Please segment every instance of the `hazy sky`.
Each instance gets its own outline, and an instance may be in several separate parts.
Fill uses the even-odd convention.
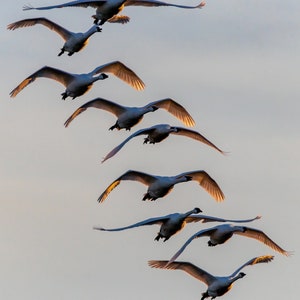
[[[92,226],[119,227],[151,217],[186,211],[198,206],[205,214],[228,218],[247,218],[262,214],[262,219],[249,225],[263,230],[284,249],[296,251],[292,257],[286,258],[259,242],[237,236],[224,245],[208,248],[206,238],[195,240],[179,258],[193,263],[216,275],[229,275],[239,266],[251,258],[266,254],[276,255],[272,263],[245,268],[246,277],[236,283],[234,287],[223,299],[296,299],[298,290],[300,241],[296,230],[299,226],[300,123],[299,119],[300,37],[300,3],[295,0],[209,1],[203,10],[185,10],[168,7],[161,8],[127,7],[122,13],[131,17],[130,24],[104,24],[102,33],[95,34],[86,48],[73,56],[57,56],[64,41],[42,25],[8,32],[7,24],[26,18],[44,16],[73,31],[86,31],[92,24],[93,9],[67,8],[48,11],[22,11],[24,0],[6,2],[1,11],[1,35],[2,79],[0,116],[1,152],[0,184],[1,198],[0,223],[1,248],[0,299],[44,300],[119,299],[143,300],[164,299],[199,299],[207,287],[182,271],[150,269],[146,261],[154,259],[169,259],[189,236],[202,228],[218,225],[192,224],[165,243],[154,241],[159,226],[147,226],[116,233],[93,231]],[[101,160],[110,150],[128,136],[128,131],[107,131],[115,122],[114,116],[104,111],[91,109],[81,115],[66,129],[62,124],[77,107],[97,96],[130,106],[139,106],[168,96],[184,105],[197,122],[195,128],[230,155],[225,156],[193,140],[175,136],[157,145],[143,145],[142,137],[133,140],[117,155],[103,164]],[[96,83],[91,91],[78,99],[61,101],[63,86],[52,80],[40,79],[27,87],[14,99],[10,99],[9,92],[26,77],[45,65],[76,73],[84,73],[112,60],[120,60],[134,70],[145,82],[146,90],[138,92],[114,77]],[[195,182],[177,185],[171,194],[154,202],[140,201],[147,188],[138,182],[122,182],[101,205],[96,201],[107,185],[129,169],[160,175],[173,175],[186,171],[201,169],[207,171],[218,183],[227,197],[223,203],[217,203]],[[161,123],[183,126],[179,121],[164,111],[160,110],[147,116],[133,131]],[[31,5],[50,5],[61,1],[31,0]],[[197,5],[195,1],[184,1],[185,5]]]

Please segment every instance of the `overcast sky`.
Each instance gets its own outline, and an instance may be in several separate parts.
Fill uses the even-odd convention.
[[[297,299],[299,273],[299,209],[300,139],[299,135],[300,5],[296,0],[208,1],[202,10],[187,10],[171,8],[126,7],[122,13],[132,18],[127,25],[105,23],[102,33],[93,35],[89,44],[80,54],[57,56],[64,40],[42,25],[11,31],[6,30],[7,24],[26,18],[46,17],[73,31],[85,31],[92,25],[93,8],[67,8],[45,11],[22,11],[23,0],[6,2],[1,11],[1,66],[2,78],[0,120],[1,148],[0,188],[1,194],[0,227],[1,247],[0,296],[7,300],[57,299],[61,300],[102,299],[108,300],[199,299],[207,286],[183,272],[148,268],[147,261],[154,259],[169,259],[188,237],[200,229],[216,225],[192,224],[165,243],[154,241],[159,226],[146,226],[121,232],[102,232],[91,229],[96,225],[110,228],[124,226],[148,218],[200,207],[205,214],[227,218],[249,218],[262,214],[262,219],[248,225],[262,230],[286,250],[296,251],[292,257],[286,258],[256,240],[236,236],[223,245],[207,248],[207,237],[195,240],[179,258],[188,261],[215,275],[228,275],[249,259],[264,254],[276,255],[272,263],[244,268],[246,274],[223,299]],[[114,157],[103,164],[101,160],[110,150],[129,135],[126,131],[107,131],[115,122],[114,116],[104,111],[89,108],[64,129],[63,123],[79,106],[99,96],[129,106],[140,106],[159,99],[170,97],[182,104],[196,120],[196,129],[229,154],[225,156],[198,142],[175,135],[157,145],[142,145],[143,137],[135,138]],[[89,72],[97,66],[119,59],[136,72],[146,84],[145,91],[138,92],[113,76],[96,83],[91,91],[77,99],[61,101],[63,86],[53,80],[39,79],[27,87],[13,100],[8,93],[26,77],[45,65],[76,73]],[[160,175],[175,175],[182,172],[203,169],[217,181],[226,196],[224,203],[217,203],[195,182],[176,185],[171,194],[154,202],[141,200],[147,187],[137,182],[123,182],[111,193],[103,204],[98,204],[97,198],[111,182],[129,169]],[[131,132],[160,123],[182,126],[180,122],[163,110],[148,115]],[[30,0],[34,6],[51,5],[60,1]],[[195,1],[178,2],[187,5],[197,5]]]

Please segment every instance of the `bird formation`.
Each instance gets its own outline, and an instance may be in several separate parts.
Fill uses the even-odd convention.
[[[235,220],[205,215],[201,215],[202,210],[197,207],[184,213],[174,213],[157,217],[153,217],[122,227],[109,229],[98,226],[94,226],[94,230],[116,232],[148,225],[161,225],[155,240],[157,241],[161,239],[165,242],[178,233],[189,223],[199,223],[218,222],[223,224],[198,231],[189,238],[169,260],[152,260],[148,262],[150,267],[171,270],[182,270],[207,285],[207,289],[202,295],[201,300],[208,298],[213,299],[223,295],[230,290],[235,281],[246,276],[241,270],[247,266],[273,261],[273,255],[265,255],[254,257],[245,263],[230,275],[222,277],[214,276],[191,263],[176,260],[191,242],[200,237],[209,237],[208,246],[214,246],[223,244],[236,234],[255,239],[281,254],[287,256],[291,254],[276,243],[262,230],[245,226],[240,224],[250,222],[260,219],[260,215],[249,219]],[[94,33],[102,31],[102,27],[106,22],[124,24],[130,21],[130,17],[118,14],[127,6],[141,6],[152,7],[167,6],[186,9],[204,8],[204,1],[195,6],[180,5],[154,0],[97,0],[93,1],[81,0],[76,0],[65,3],[42,7],[24,6],[22,10],[48,10],[58,8],[79,7],[86,8],[90,7],[96,9],[95,15],[93,15],[94,23],[86,32],[78,33],[70,31],[48,19],[42,17],[20,20],[8,25],[6,29],[13,30],[41,24],[60,35],[65,42],[58,57],[67,52],[69,56],[80,51],[87,45],[90,38]],[[42,77],[52,79],[64,85],[65,90],[61,95],[63,100],[69,97],[74,99],[83,95],[88,92],[96,81],[109,78],[107,73],[117,77],[138,91],[143,90],[145,85],[138,75],[123,63],[117,60],[100,65],[88,73],[71,74],[65,71],[48,66],[44,66],[27,77],[11,91],[10,96],[15,97],[26,87],[38,78]],[[154,201],[168,195],[173,189],[176,184],[192,181],[196,181],[216,202],[222,202],[225,198],[224,194],[217,182],[205,170],[196,170],[188,171],[172,176],[153,175],[130,169],[108,185],[98,198],[98,203],[103,203],[111,192],[124,180],[137,181],[147,186],[147,190],[142,199]],[[80,114],[91,107],[104,110],[116,116],[117,122],[108,129],[129,130],[141,122],[145,114],[163,109],[170,113],[187,127],[195,126],[195,121],[183,105],[170,98],[153,101],[141,107],[123,106],[110,100],[98,97],[82,105],[71,114],[64,124],[66,128]],[[103,158],[103,162],[114,156],[132,139],[141,135],[145,135],[144,144],[156,144],[166,139],[171,134],[190,138],[205,144],[220,153],[226,153],[197,131],[167,124],[157,124],[152,127],[141,129],[128,136],[125,140],[115,147]],[[228,222],[239,224],[233,225]]]

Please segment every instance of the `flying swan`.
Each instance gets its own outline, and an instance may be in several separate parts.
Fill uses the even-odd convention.
[[[11,91],[10,96],[14,97],[28,85],[36,80],[37,78],[44,77],[55,80],[63,84],[66,88],[65,92],[61,94],[64,101],[67,97],[71,97],[74,99],[84,94],[89,91],[95,81],[107,79],[108,75],[104,73],[111,73],[131,86],[137,90],[141,90],[144,89],[144,83],[132,70],[127,67],[122,63],[118,61],[114,61],[98,67],[89,73],[83,74],[73,74],[57,69],[47,66],[43,67],[23,80],[16,88]]]
[[[143,184],[148,186],[147,194],[144,194],[143,201],[148,199],[152,201],[165,196],[172,191],[174,185],[183,182],[187,182],[193,180],[198,182],[200,186],[204,188],[215,200],[219,202],[224,200],[224,195],[217,183],[206,172],[202,170],[192,171],[179,174],[175,176],[161,176],[151,175],[137,171],[129,170],[122,175],[110,184],[98,199],[99,204],[104,201],[112,190],[119,185],[122,180],[129,180],[138,181]]]
[[[60,4],[42,7],[35,7],[28,5],[23,6],[23,10],[33,10],[31,9],[40,10],[45,10],[57,8],[72,7],[82,7],[84,8],[91,7],[96,9],[96,14],[92,16],[95,24],[103,25],[106,21],[113,23],[119,23],[126,24],[131,19],[127,16],[117,14],[122,11],[125,6],[142,6],[149,7],[170,6],[179,8],[190,9],[202,8],[205,4],[205,1],[203,1],[199,4],[195,6],[189,6],[173,4],[155,0],[98,0],[94,1],[80,0]]]
[[[214,246],[225,243],[228,240],[235,234],[241,235],[247,237],[255,239],[263,243],[279,253],[284,255],[288,257],[291,253],[283,249],[272,240],[262,231],[257,229],[251,228],[244,226],[238,226],[230,224],[223,224],[211,228],[202,230],[198,232],[191,236],[169,261],[170,264],[177,259],[177,258],[194,239],[199,238],[204,236],[208,236],[210,238],[208,242],[208,246]]]
[[[148,143],[153,144],[158,143],[164,140],[171,134],[179,135],[188,137],[203,143],[215,149],[223,154],[225,153],[221,150],[211,142],[198,132],[188,129],[180,127],[172,126],[165,124],[160,124],[151,127],[139,130],[131,135],[120,144],[112,150],[103,158],[102,163],[116,154],[123,148],[123,146],[133,138],[137,136],[144,135],[148,135],[144,140],[144,144]]]
[[[214,276],[202,269],[192,264],[193,263],[179,261],[168,264],[168,261],[160,260],[152,260],[148,262],[148,265],[153,268],[167,269],[174,270],[180,270],[184,271],[198,280],[202,282],[208,286],[206,292],[202,293],[202,297],[201,300],[211,297],[212,300],[223,295],[229,291],[232,287],[234,282],[239,279],[244,277],[247,274],[240,272],[244,267],[261,263],[267,263],[273,260],[274,256],[268,255],[253,258],[244,264],[235,271],[229,276]]]
[[[78,33],[72,32],[53,22],[45,18],[33,18],[31,19],[26,19],[15,22],[8,25],[6,29],[13,30],[25,27],[33,26],[37,24],[43,25],[54,31],[62,37],[65,42],[58,56],[60,56],[66,51],[70,57],[72,55],[76,52],[78,52],[81,50],[87,45],[89,41],[89,37],[95,33],[101,31],[100,27],[96,25],[92,26],[87,32],[82,33]]]
[[[124,227],[117,228],[111,229],[106,229],[102,227],[92,227],[96,230],[107,231],[121,231],[141,226],[150,225],[160,225],[160,229],[157,236],[154,240],[159,241],[161,238],[165,242],[171,237],[179,232],[184,228],[186,224],[194,222],[199,222],[203,223],[212,222],[235,222],[239,223],[243,222],[250,222],[262,218],[259,216],[251,219],[241,220],[231,220],[219,218],[211,216],[201,215],[196,215],[202,211],[198,207],[185,213],[174,213],[167,215],[159,217],[155,217],[147,219],[137,223]]]
[[[101,98],[97,98],[84,104],[77,109],[64,123],[67,128],[73,119],[86,110],[91,107],[104,110],[109,112],[113,114],[117,117],[117,121],[109,130],[117,129],[118,130],[124,129],[129,130],[134,126],[141,122],[145,114],[147,113],[156,111],[158,109],[164,109],[171,114],[181,121],[185,125],[190,127],[195,125],[194,121],[190,114],[187,112],[185,108],[171,98],[167,98],[148,103],[147,105],[140,107],[133,107],[123,106],[112,101]]]

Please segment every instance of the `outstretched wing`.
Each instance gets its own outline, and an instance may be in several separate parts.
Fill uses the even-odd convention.
[[[131,180],[138,181],[146,185],[148,185],[152,183],[156,178],[153,176],[141,172],[129,170],[118,178],[107,187],[106,190],[102,193],[98,199],[98,201],[99,203],[104,202],[104,201],[112,190],[120,184],[121,180]]]
[[[185,136],[201,142],[215,149],[221,153],[222,154],[226,154],[216,146],[202,135],[198,132],[184,128],[180,127],[175,127],[179,130],[175,131],[173,131],[172,134]]]
[[[45,26],[59,34],[64,40],[66,40],[72,36],[72,33],[59,25],[45,18],[33,18],[29,19],[25,19],[12,23],[7,26],[7,29],[11,30],[15,30],[15,29],[27,27],[37,25],[35,24],[40,24]]]
[[[116,23],[125,24],[129,22],[130,20],[131,19],[127,16],[123,15],[115,15],[109,19],[108,20],[109,23]]]
[[[148,265],[153,268],[167,269],[174,270],[182,270],[186,272],[190,275],[209,286],[215,279],[215,277],[204,270],[188,262],[183,262],[181,261],[169,263],[165,260],[150,260],[152,261],[148,261]]]
[[[154,106],[158,108],[164,109],[166,110],[173,115],[187,126],[191,127],[195,125],[195,122],[192,117],[183,106],[178,103],[172,99],[170,98],[165,98],[167,99],[163,99],[152,102],[146,105],[147,107]]]
[[[209,236],[217,230],[215,227],[213,228],[205,229],[198,232],[191,236],[183,245],[173,256],[170,260],[169,259],[168,265],[170,264],[177,259],[177,258],[185,249],[194,239],[204,236]]]
[[[64,126],[67,127],[73,119],[90,107],[92,107],[105,110],[113,114],[118,117],[121,113],[125,111],[124,107],[118,104],[108,100],[101,98],[97,98],[88,102],[81,106],[65,121]]]
[[[190,215],[184,220],[188,223],[197,222],[205,223],[212,222],[227,222],[242,223],[251,222],[253,221],[261,218],[261,216],[256,216],[256,217],[251,219],[237,220],[225,219],[211,216],[201,215]]]
[[[103,158],[102,163],[113,156],[120,151],[127,142],[133,138],[137,136],[145,134],[148,134],[155,129],[151,128],[145,128],[147,129],[142,129],[137,131],[124,140],[122,143],[117,146],[112,150]]]
[[[45,66],[39,70],[29,76],[25,79],[14,89],[10,92],[10,97],[14,97],[22,90],[28,85],[36,80],[37,78],[42,77],[50,78],[59,82],[65,86],[74,79],[74,76],[66,72],[51,67]]]
[[[114,74],[114,75],[128,84],[134,88],[138,90],[143,90],[145,86],[145,85],[141,79],[130,69],[122,63],[119,61],[114,61],[101,66],[100,66],[96,68],[90,73],[93,74],[105,73],[105,72]]]
[[[195,6],[189,6],[174,4],[160,1],[152,0],[128,0],[125,2],[125,6],[140,6],[153,7],[166,6],[170,6],[179,8],[190,9],[201,8],[206,5],[205,1],[203,1],[197,5]]]
[[[253,238],[263,243],[271,248],[276,251],[286,256],[292,255],[291,254],[291,252],[287,251],[282,248],[265,234],[263,231],[257,229],[246,227],[244,227],[245,231],[242,232],[236,231],[235,234],[246,236],[250,238]]]
[[[198,181],[198,182],[215,200],[219,202],[224,200],[225,197],[222,191],[214,179],[211,178],[206,172],[202,170],[198,170],[198,171],[187,172],[177,175],[180,176],[190,176],[193,180]]]
[[[31,9],[38,10],[47,10],[56,8],[73,7],[81,7],[85,8],[90,7],[96,8],[101,6],[108,1],[104,0],[106,1],[100,0],[96,1],[92,1],[76,0],[78,1],[73,1],[57,5],[48,6],[40,7],[34,7],[30,5],[27,5],[23,6],[23,10],[33,10]]]
[[[236,276],[239,272],[241,270],[245,267],[249,265],[254,265],[260,263],[267,263],[273,260],[274,256],[268,255],[264,255],[266,256],[262,256],[256,257],[250,260],[237,269],[237,270],[229,276],[233,277]]]
[[[93,229],[104,231],[120,231],[129,229],[141,226],[149,225],[153,225],[155,224],[160,225],[167,221],[170,218],[167,216],[162,216],[164,217],[160,217],[150,218],[134,224],[124,227],[117,228],[111,229],[106,229],[102,227],[93,227]]]

